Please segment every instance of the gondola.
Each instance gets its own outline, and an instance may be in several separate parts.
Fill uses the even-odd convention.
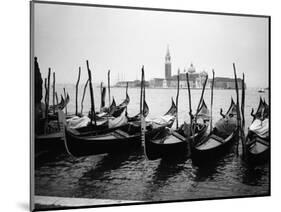
[[[175,103],[173,99],[174,98],[171,98],[172,102],[172,104],[170,108],[165,114],[166,115],[168,115],[175,116],[177,112],[177,108]]]
[[[80,156],[97,154],[118,152],[125,151],[132,148],[137,147],[141,145],[141,132],[140,121],[136,121],[134,122],[129,122],[125,125],[114,128],[108,129],[101,129],[90,131],[79,131],[75,129],[70,129],[65,124],[65,146],[68,153],[74,156]],[[160,131],[171,124],[170,122],[163,124],[151,123],[147,123],[146,128],[146,138],[148,139],[156,135]],[[63,116],[63,112],[61,110],[60,114]],[[61,120],[65,120],[62,117]]]
[[[269,158],[270,154],[270,147],[269,140],[269,136],[263,137],[257,135],[257,134],[250,131],[247,136],[246,141],[246,155],[248,162],[253,163],[260,163],[267,162]]]
[[[262,112],[267,106],[266,102],[260,97],[260,99],[257,111],[255,112],[257,113],[254,113],[254,109],[252,107],[251,116],[253,117],[253,121],[258,118],[260,118],[262,114],[261,114]]]
[[[65,144],[68,152],[72,155],[77,157],[82,156],[89,155],[106,153],[123,152],[141,145],[141,141],[140,139],[141,133],[140,127],[131,123],[123,126],[110,132],[103,134],[91,136],[87,135],[88,136],[82,136],[76,131],[68,129],[65,130]],[[164,127],[160,126],[156,128],[151,128],[148,125],[146,135],[147,138],[151,137]]]
[[[269,118],[269,116],[270,110],[269,112],[270,108],[268,104],[267,104],[265,100],[263,100],[264,108],[263,116],[266,118]]]
[[[110,106],[107,110],[107,112],[101,111],[100,113],[96,113],[96,122],[91,124],[90,115],[86,116],[77,116],[70,118],[69,118],[67,122],[71,129],[72,128],[77,130],[77,131],[85,133],[94,131],[105,130],[109,128],[113,128],[114,127],[110,127],[110,122],[113,122],[121,118],[122,114],[126,109],[127,105],[128,105],[130,100],[128,94],[126,98],[120,105],[116,106],[116,103],[114,97],[112,103]],[[120,126],[121,124],[117,125]]]
[[[129,122],[138,121],[141,119],[140,113],[136,114],[138,115],[133,116],[129,116],[127,115],[128,120]],[[144,101],[144,117],[148,117],[147,116],[149,113],[149,108],[145,100]]]
[[[97,118],[100,119],[106,117],[118,117],[128,105],[130,101],[130,98],[128,94],[126,94],[126,97],[124,101],[118,105],[117,106],[114,97],[113,98],[111,105],[110,104],[109,108],[102,108],[101,112],[99,113],[97,113]]]
[[[148,118],[147,117],[146,122],[149,122],[151,124],[161,125],[165,125],[169,128],[171,128],[174,122],[176,116],[177,110],[176,104],[175,103],[173,99],[173,98],[171,99],[172,103],[171,106],[167,112],[162,116],[154,118]]]
[[[192,148],[192,159],[197,162],[206,162],[214,160],[227,153],[234,143],[239,137],[239,129],[237,125],[237,107],[232,98],[231,100],[231,104],[226,114],[224,116],[221,109],[222,118],[216,123],[214,128],[207,137],[203,139]]]
[[[76,119],[72,118],[67,120],[67,124],[68,128],[74,129],[78,132],[83,134],[84,135],[92,134],[94,133],[96,134],[100,132],[103,132],[110,129],[114,129],[126,124],[127,124],[128,121],[125,114],[125,108],[123,108],[119,117],[113,117],[109,116],[96,119],[96,122],[92,121],[92,123],[88,116],[84,116]]]
[[[184,131],[180,133],[183,134],[187,137],[187,135],[190,143],[191,143],[191,147],[194,147],[202,138],[206,133],[207,130],[209,126],[210,117],[210,113],[208,108],[203,98],[202,104],[197,115],[197,119],[196,123],[193,123],[193,127],[195,131],[194,130],[194,135],[190,136],[188,135],[191,135],[190,128],[190,124],[183,123],[185,124],[178,129],[182,130]],[[201,122],[198,122],[198,120],[201,120]]]
[[[70,98],[68,94],[67,95],[65,99],[61,96],[61,100],[60,103],[59,103],[55,105],[51,105],[48,110],[49,112],[49,113],[55,110],[57,112],[59,110],[63,110],[69,102],[70,100]]]
[[[126,94],[126,97],[124,101],[117,106],[117,110],[118,108],[122,108],[127,107],[128,103],[129,105],[130,99],[130,98],[128,94]]]
[[[222,117],[223,118],[229,117],[233,117],[237,118],[237,106],[234,102],[233,98],[231,98],[231,103],[229,108],[226,113],[227,114],[223,114],[223,110],[221,108],[220,110],[220,114]]]
[[[176,130],[172,130],[168,128],[165,128],[160,131],[153,137],[149,139],[145,140],[146,155],[149,160],[153,160],[161,158],[168,159],[174,159],[183,157],[187,155],[188,147],[187,139],[191,140],[195,143],[199,141],[206,132],[209,125],[209,111],[203,99],[203,101],[199,109],[198,118],[202,117],[204,123],[196,123],[195,132],[194,136],[190,136],[190,125],[184,123],[180,128]]]
[[[108,115],[109,113],[113,113],[115,110],[117,106],[115,101],[114,96],[111,104],[109,107],[105,107],[101,108],[101,111],[96,114],[100,117]]]
[[[126,93],[126,97],[124,101],[118,105],[116,107],[116,104],[114,98],[113,99],[113,100],[115,104],[115,106],[111,106],[109,109],[108,116],[116,117],[120,116],[120,115],[123,111],[128,105],[130,101],[129,95],[127,94]]]
[[[257,110],[255,114],[253,114],[253,109],[251,114],[253,117],[253,121],[250,127],[249,126],[248,134],[246,138],[246,157],[249,163],[260,163],[267,162],[269,158],[270,152],[269,130],[269,107],[265,101],[260,98],[260,102]]]
[[[58,120],[58,116],[57,114],[59,110],[63,110],[67,105],[69,103],[70,99],[69,95],[67,94],[66,98],[64,99],[61,95],[61,99],[60,103],[57,104],[53,106],[52,104],[48,109],[48,120]],[[67,114],[66,119],[73,117],[75,115],[68,115]],[[52,112],[56,111],[55,112],[55,113]]]

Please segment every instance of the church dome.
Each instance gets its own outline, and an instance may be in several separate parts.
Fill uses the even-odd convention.
[[[193,64],[191,63],[190,67],[188,68],[188,72],[191,73],[195,73],[196,71],[196,70]]]

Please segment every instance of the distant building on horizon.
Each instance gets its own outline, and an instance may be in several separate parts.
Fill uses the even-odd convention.
[[[235,79],[233,78],[219,77],[215,77],[214,84],[214,88],[219,89],[235,89]],[[242,87],[242,80],[241,78],[237,78],[238,88],[241,89]],[[212,84],[212,79],[210,79],[208,80],[210,85]],[[245,90],[246,88],[246,82],[245,84]]]
[[[180,73],[180,70],[178,70],[178,74],[173,76],[171,75],[172,71],[171,64],[171,57],[169,48],[168,46],[167,51],[165,57],[165,79],[161,78],[153,78],[153,79],[149,81],[150,87],[159,88],[173,88],[177,87],[177,77],[179,73],[180,84],[180,88],[187,88],[186,72],[185,68],[183,73]],[[203,87],[203,84],[205,79],[208,75],[208,73],[204,71],[197,73],[193,63],[191,63],[190,67],[189,67],[187,72],[189,73],[189,83],[191,88],[199,88]]]
[[[120,81],[116,83],[115,87],[126,87],[127,85],[128,82],[128,87],[140,87],[141,85],[141,81],[139,80],[135,80],[133,81]],[[148,87],[149,87],[149,82],[147,81],[145,81],[145,86]]]
[[[170,51],[168,45],[167,50],[165,57],[165,63],[164,70],[165,78],[154,78],[150,80],[145,82],[145,87],[158,88],[177,88],[178,81],[177,77],[179,74],[179,88],[187,88],[187,84],[186,73],[188,73],[189,77],[189,83],[191,88],[195,88],[199,89],[203,87],[206,77],[208,77],[208,73],[204,70],[200,72],[197,72],[195,67],[193,63],[191,63],[186,72],[186,69],[181,73],[179,68],[177,75],[172,75],[172,66]],[[235,89],[235,78],[219,77],[215,77],[214,84],[214,89]],[[135,80],[133,81],[123,81],[117,82],[116,87],[126,87],[127,83],[129,87],[140,87],[140,80]],[[206,86],[206,88],[210,88],[212,84],[212,79],[208,79]],[[241,89],[242,87],[242,79],[238,78],[237,80],[238,84],[238,88]],[[246,89],[246,83],[245,86]]]

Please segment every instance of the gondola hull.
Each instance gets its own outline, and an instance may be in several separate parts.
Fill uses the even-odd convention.
[[[247,161],[252,164],[260,164],[268,162],[270,157],[270,152],[268,147],[266,150],[257,154],[253,154],[252,152],[247,150]]]
[[[112,136],[109,133],[107,136],[99,137],[95,137],[82,138],[78,136],[76,136],[66,131],[66,135],[67,149],[70,154],[77,157],[82,156],[99,154],[108,153],[119,152],[123,152],[129,150],[129,149],[140,145],[140,140],[137,136],[133,136],[125,139],[119,138]]]
[[[164,130],[155,138],[149,139],[151,140],[146,140],[146,151],[147,157],[149,160],[153,160],[161,158],[164,159],[174,159],[183,158],[187,156],[188,156],[189,149],[188,141],[196,143],[200,141],[204,134],[205,134],[208,127],[208,126],[207,122],[196,134],[188,139],[184,134],[184,132],[180,130],[171,131]]]
[[[178,137],[174,134],[171,134],[167,135],[162,135],[164,136],[157,139],[146,139],[145,146],[146,155],[149,160],[155,160],[160,158],[165,159],[176,159],[185,156],[187,153],[188,148],[187,147],[187,143],[185,139],[185,138],[178,134]],[[166,134],[165,130],[164,128],[162,134]]]
[[[132,149],[137,148],[141,146],[141,137],[140,130],[130,134],[123,130],[121,130],[128,126],[124,126],[116,130],[113,130],[110,132],[103,134],[91,136],[87,135],[87,136],[76,135],[68,129],[65,129],[65,145],[68,152],[70,154],[77,157],[82,156],[99,154],[108,153],[115,153],[126,152]],[[162,128],[160,128],[149,130],[146,134],[146,138],[148,139],[156,133]]]
[[[195,162],[205,162],[203,163],[214,161],[219,158],[223,156],[230,151],[231,147],[232,148],[234,143],[238,141],[239,137],[239,132],[237,128],[227,139],[228,140],[220,138],[213,133],[213,132],[205,138],[198,144],[193,148],[192,149],[192,160]]]
[[[269,139],[267,138],[262,138],[258,137],[251,133],[248,134],[251,134],[247,136],[246,147],[246,158],[249,163],[254,164],[260,164],[268,162],[269,158],[270,158],[270,154]]]
[[[42,151],[55,152],[64,152],[65,148],[63,142],[63,133],[61,132],[55,132],[57,133],[52,133],[44,135],[35,135],[35,140],[34,144],[35,154],[36,154]]]

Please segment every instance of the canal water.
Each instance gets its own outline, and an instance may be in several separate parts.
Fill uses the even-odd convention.
[[[151,201],[182,200],[223,197],[231,197],[261,195],[269,195],[270,172],[268,163],[254,166],[247,164],[233,151],[213,163],[203,167],[195,165],[190,158],[179,161],[169,161],[161,160],[147,161],[141,149],[121,154],[105,154],[76,158],[71,157],[63,152],[47,152],[43,159],[38,158],[36,163],[35,178],[35,195],[41,195],[67,197],[72,197]],[[146,100],[150,110],[149,117],[156,117],[164,114],[169,108],[171,104],[171,97],[176,97],[176,89],[146,89]],[[214,90],[213,119],[214,124],[220,118],[219,111],[221,107],[225,113],[229,106],[232,96],[236,102],[235,90]],[[259,94],[256,89],[246,89],[245,108],[246,130],[252,120],[250,114],[252,108],[256,109],[258,105],[260,96],[268,100],[268,91]],[[179,124],[189,120],[188,113],[188,94],[186,89],[181,89],[179,99]],[[140,88],[129,88],[128,92],[131,100],[127,110],[130,116],[138,113]],[[69,93],[71,100],[68,106],[68,113],[73,113],[75,108],[75,85],[57,85],[57,92],[62,94],[64,86]],[[125,88],[111,88],[111,94],[119,104],[125,97]],[[201,94],[201,90],[191,90],[192,108],[195,112]],[[98,112],[100,103],[99,88],[95,88],[95,107]],[[84,113],[90,109],[90,101],[88,93],[84,101]],[[206,90],[204,97],[206,104],[210,108],[210,90]],[[79,92],[79,101],[81,103],[82,85]]]

